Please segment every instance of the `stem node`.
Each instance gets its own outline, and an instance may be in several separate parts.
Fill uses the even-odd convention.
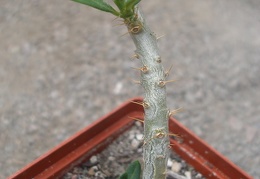
[[[162,62],[161,57],[157,57],[156,60],[157,63],[161,63]]]

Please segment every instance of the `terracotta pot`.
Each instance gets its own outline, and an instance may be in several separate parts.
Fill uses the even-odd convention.
[[[99,119],[91,125],[83,129],[56,147],[48,152],[13,175],[8,178],[11,179],[31,179],[29,178],[39,179],[58,178],[75,166],[88,159],[92,156],[102,151],[114,139],[128,128],[131,127],[134,122],[129,116],[139,118],[143,118],[143,109],[140,105],[130,102],[132,101],[141,102],[142,98],[136,98],[128,101],[117,108],[107,115]],[[253,178],[240,169],[211,147],[200,139],[175,119],[171,118],[169,124],[170,132],[180,135],[182,140],[177,140],[171,139],[172,149],[183,159],[207,178],[218,179],[251,179]]]

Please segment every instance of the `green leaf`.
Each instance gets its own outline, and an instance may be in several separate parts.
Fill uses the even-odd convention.
[[[128,179],[127,176],[128,178],[127,173],[125,173],[121,175],[119,179]]]
[[[135,5],[139,3],[141,0],[126,0],[125,7],[126,5],[127,9],[133,9]]]
[[[131,163],[128,167],[125,173],[120,176],[120,179],[140,179],[141,171],[141,166],[139,161],[135,161]]]
[[[116,5],[119,9],[120,10],[120,14],[119,16],[123,18],[128,18],[134,15],[134,6],[138,4],[141,0],[113,0]]]
[[[125,6],[125,0],[114,0],[114,2],[121,12],[124,8]]]
[[[118,12],[111,6],[102,0],[71,0],[73,1],[87,5],[100,10],[107,12],[109,12],[117,16],[119,15],[119,12]]]

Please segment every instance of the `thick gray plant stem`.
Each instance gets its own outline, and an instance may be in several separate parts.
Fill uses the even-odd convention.
[[[133,29],[133,26],[128,27],[129,33],[130,33],[136,47],[136,56],[141,62],[142,66],[140,67],[141,75],[141,85],[143,86],[145,93],[144,102],[143,104],[145,112],[144,117],[144,153],[143,151],[144,162],[143,179],[161,179],[165,178],[166,174],[166,167],[168,158],[169,146],[169,137],[168,126],[169,112],[166,103],[166,90],[165,85],[167,76],[162,65],[162,61],[159,52],[157,44],[157,39],[154,33],[150,30],[145,21],[142,13],[137,8],[136,13],[138,14],[136,22],[136,29]],[[140,30],[134,32],[139,26]]]

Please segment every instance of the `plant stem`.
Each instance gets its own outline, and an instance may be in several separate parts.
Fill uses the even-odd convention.
[[[129,23],[129,22],[126,23],[127,27],[136,47],[136,57],[141,60],[142,66],[140,69],[141,73],[141,84],[143,87],[145,92],[143,105],[145,113],[144,119],[144,150],[143,154],[144,160],[143,179],[161,179],[165,178],[166,174],[166,166],[168,158],[169,146],[169,136],[168,127],[169,111],[166,104],[166,90],[165,83],[166,74],[162,65],[157,44],[157,39],[155,35],[149,28],[146,23],[142,13],[137,7],[136,10],[137,17]]]

